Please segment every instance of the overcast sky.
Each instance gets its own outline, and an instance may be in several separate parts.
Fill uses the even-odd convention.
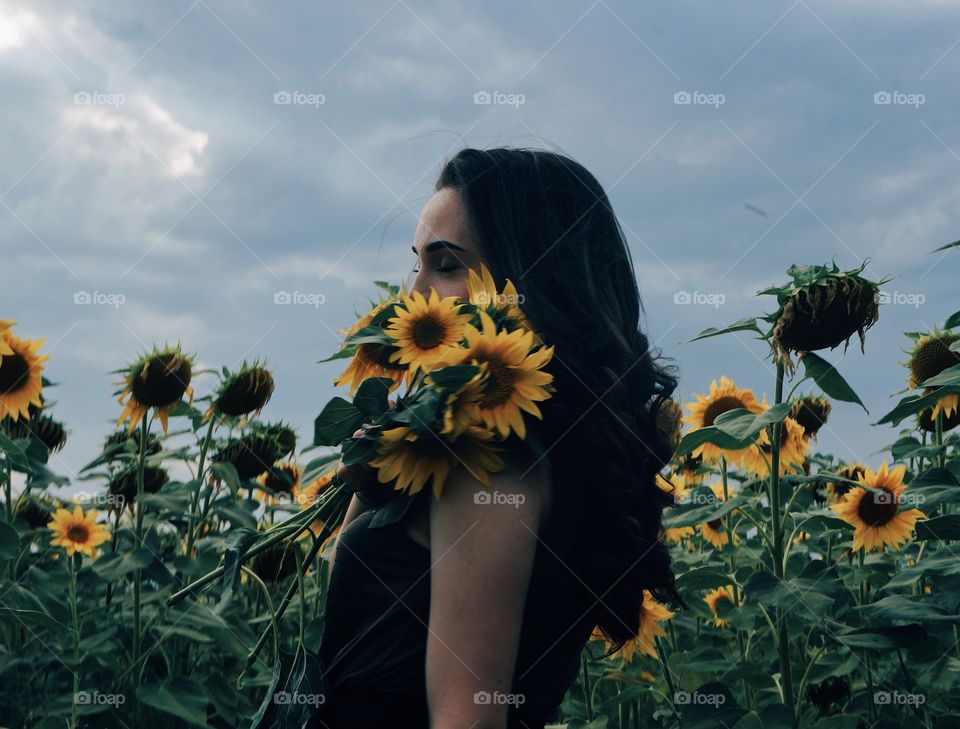
[[[430,2],[278,3],[214,0],[156,2],[0,0],[0,318],[15,319],[19,336],[45,337],[54,414],[68,424],[71,441],[51,466],[67,476],[94,457],[120,411],[111,374],[154,343],[179,342],[205,367],[234,366],[243,358],[268,357],[278,388],[263,417],[294,423],[305,446],[340,365],[319,363],[373,291],[372,279],[398,280],[411,266],[410,239],[443,159],[464,146],[516,145],[557,148],[581,162],[604,183],[630,240],[652,339],[680,366],[684,401],[724,373],[772,400],[774,374],[763,344],[746,335],[686,343],[702,329],[773,310],[773,299],[754,292],[784,279],[789,264],[835,262],[847,269],[869,257],[868,277],[895,276],[863,356],[858,345],[828,353],[871,411],[838,403],[820,449],[876,466],[895,431],[874,426],[906,384],[904,332],[928,329],[959,308],[960,251],[931,255],[931,249],[960,237],[960,123],[955,86],[960,63],[960,3],[947,1],[737,2]],[[215,383],[209,374],[194,382],[199,396]]]

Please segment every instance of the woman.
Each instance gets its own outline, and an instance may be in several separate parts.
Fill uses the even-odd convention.
[[[617,646],[637,635],[643,589],[670,605],[685,605],[676,590],[669,555],[658,538],[662,508],[673,500],[655,485],[655,475],[671,456],[668,438],[655,426],[659,405],[677,386],[673,375],[658,363],[639,327],[641,303],[626,241],[603,188],[584,167],[559,154],[538,150],[500,148],[487,150],[464,149],[446,163],[419,221],[413,245],[418,264],[413,289],[467,299],[467,272],[487,265],[501,290],[504,278],[515,282],[521,308],[555,353],[549,366],[557,393],[542,405],[543,420],[531,425],[540,448],[506,453],[506,468],[493,475],[490,488],[482,487],[465,468],[457,468],[437,501],[423,488],[401,520],[378,528],[371,521],[389,488],[377,483],[370,467],[341,468],[340,475],[355,491],[333,553],[321,656],[326,697],[311,727],[401,726],[440,729],[539,728],[555,720],[563,696],[577,676],[581,652],[595,625]]]

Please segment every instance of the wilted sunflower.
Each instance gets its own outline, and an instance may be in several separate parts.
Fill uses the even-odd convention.
[[[216,393],[212,404],[203,417],[203,422],[207,422],[216,413],[232,417],[240,417],[259,413],[269,401],[274,391],[274,380],[269,370],[256,361],[252,364],[243,363],[235,374],[224,368],[220,385]]]
[[[276,437],[267,433],[254,431],[246,434],[239,438],[232,440],[213,456],[213,461],[217,463],[230,463],[236,468],[238,475],[241,480],[255,479],[269,469],[281,456],[281,446]]]
[[[294,550],[299,549],[294,542],[281,542],[268,548],[254,557],[250,569],[267,584],[273,584],[278,583],[297,572],[297,558]]]
[[[192,357],[183,354],[177,346],[153,351],[143,356],[125,370],[119,370],[124,376],[121,390],[114,394],[119,396],[120,405],[126,405],[116,425],[129,420],[129,433],[135,429],[149,409],[154,409],[161,423],[164,435],[168,432],[168,410],[187,394],[192,404],[193,391],[190,387],[192,372]]]
[[[295,493],[299,491],[303,469],[294,461],[281,461],[273,465],[256,479],[263,493],[259,489],[256,496],[268,504],[289,502],[293,500]]]
[[[460,464],[467,468],[471,475],[486,486],[490,485],[489,473],[501,470],[505,466],[496,449],[487,443],[493,438],[490,432],[475,426],[470,428],[454,441],[450,442],[435,434],[419,435],[405,425],[386,430],[381,434],[378,454],[368,465],[377,469],[379,482],[387,483],[395,480],[394,489],[406,490],[409,495],[417,494],[430,479],[435,498],[439,499],[444,483],[451,472]]]
[[[77,552],[85,554],[93,559],[97,556],[97,547],[107,541],[110,537],[110,531],[106,526],[96,523],[97,511],[84,512],[80,506],[76,506],[72,512],[63,508],[58,509],[47,526],[52,531],[51,542],[52,546],[61,546],[66,548],[68,556],[72,556]]]
[[[119,501],[121,507],[136,500],[138,488],[138,463],[131,463],[112,476],[107,485],[108,492]],[[167,471],[161,467],[144,464],[144,476],[143,493],[150,494],[156,493],[170,480]]]
[[[104,459],[109,463],[117,459],[122,453],[139,454],[141,435],[140,429],[136,428],[132,433],[125,429],[118,430],[106,438],[103,448]],[[160,440],[155,434],[148,432],[146,448],[146,455],[155,455],[163,449]]]
[[[925,518],[925,514],[917,509],[901,509],[906,487],[903,483],[904,464],[889,470],[885,460],[875,473],[867,467],[859,478],[860,483],[882,490],[877,494],[862,487],[855,487],[845,494],[842,501],[831,506],[839,517],[855,527],[852,545],[853,552],[864,547],[868,551],[881,550],[885,545],[898,549],[900,544],[908,540],[917,520]]]
[[[826,492],[827,498],[830,503],[835,503],[842,500],[845,495],[855,486],[844,481],[831,481],[826,482]],[[866,467],[860,463],[855,463],[842,466],[836,470],[836,474],[841,477],[854,481],[860,480],[860,477],[866,473]]]
[[[0,393],[0,419],[7,418],[16,421],[21,418],[30,419],[30,406],[42,407],[41,393],[43,385],[42,373],[43,363],[49,359],[49,355],[39,355],[38,351],[46,339],[28,340],[14,336],[8,326],[4,329],[0,328]],[[12,325],[10,321],[2,320],[5,325]]]
[[[807,439],[812,438],[816,440],[817,433],[826,422],[832,408],[830,401],[826,398],[814,395],[807,395],[797,399],[792,405],[789,416],[798,422],[803,428],[803,437]]]
[[[471,269],[468,274],[467,285],[469,303],[485,311],[499,327],[510,331],[522,329],[534,332],[535,344],[542,344],[534,326],[518,305],[522,300],[513,283],[507,278],[502,292],[498,291],[492,275],[485,265],[481,264],[481,271],[479,275]]]
[[[734,381],[721,375],[719,386],[716,380],[711,381],[709,394],[705,396],[695,393],[696,401],[684,404],[690,413],[682,419],[691,426],[691,432],[714,425],[716,418],[723,413],[742,408],[758,414],[765,409],[758,403],[752,390],[737,388]],[[695,448],[691,455],[700,457],[705,461],[717,463],[722,455],[729,461],[735,461],[746,451],[753,449],[752,445],[742,449],[728,450],[711,443],[705,443]]]
[[[764,290],[758,293],[777,295],[779,310],[764,319],[773,325],[768,335],[775,360],[780,358],[788,375],[794,368],[789,352],[794,352],[801,356],[806,352],[834,348],[842,343],[848,343],[851,336],[858,334],[863,352],[864,334],[878,319],[879,286],[887,280],[876,283],[863,278],[859,275],[866,266],[866,262],[857,269],[842,271],[836,266],[791,266],[786,273],[794,279],[789,284]]]
[[[30,420],[22,419],[15,421],[5,420],[3,428],[11,439],[28,438],[35,438],[41,442],[51,454],[60,450],[65,446],[67,439],[67,433],[63,424],[46,415],[33,416]]]
[[[37,529],[46,526],[50,521],[56,509],[56,505],[50,503],[37,497],[31,496],[26,502],[21,504],[15,514],[16,517],[24,519],[31,529]]]
[[[296,448],[296,431],[290,426],[281,421],[273,423],[263,423],[255,422],[249,426],[248,432],[254,434],[263,434],[272,438],[277,442],[279,449],[277,460],[288,457],[293,454]]]
[[[526,432],[523,411],[541,419],[541,412],[536,403],[551,398],[553,390],[551,383],[554,377],[543,369],[553,357],[553,347],[535,348],[533,332],[517,330],[512,332],[498,331],[494,319],[480,310],[481,331],[471,326],[466,329],[467,347],[459,351],[461,360],[450,364],[465,364],[486,365],[487,377],[482,398],[476,402],[466,404],[465,411],[476,421],[497,432],[502,440],[514,432],[522,439],[526,437]]]
[[[779,465],[779,473],[781,477],[788,473],[797,473],[801,472],[810,444],[804,436],[804,429],[797,421],[787,416],[782,423]],[[757,441],[748,448],[738,454],[737,462],[744,469],[758,478],[769,478],[772,461],[772,443],[768,428],[766,428],[760,431]]]
[[[728,544],[729,540],[728,534],[722,518],[718,518],[698,525],[697,528],[703,538],[713,546],[716,550],[721,550]],[[709,486],[715,498],[719,501],[724,501],[723,487],[721,483],[714,483]],[[737,545],[740,541],[739,537],[734,530],[733,535],[733,544]],[[731,514],[736,513],[735,509]]]
[[[717,627],[725,627],[729,622],[724,618],[720,616],[718,607],[721,602],[727,602],[731,605],[734,605],[734,598],[733,591],[731,586],[723,586],[711,590],[704,598],[704,602],[709,606],[714,618],[714,625]]]
[[[913,389],[921,386],[923,382],[937,376],[945,370],[960,364],[960,351],[951,350],[951,346],[960,340],[960,335],[948,330],[943,332],[936,328],[932,333],[921,336],[909,353],[909,359],[906,364],[910,370],[909,387]],[[955,392],[939,398],[929,414],[930,423],[935,423],[938,414],[942,412],[944,421],[951,419],[960,411],[960,397]],[[923,392],[924,396],[933,392],[936,388],[926,388]],[[923,413],[921,413],[921,427]],[[948,429],[944,423],[944,430]]]
[[[420,369],[429,370],[453,357],[470,323],[470,315],[461,312],[461,306],[453,296],[440,298],[435,289],[431,289],[427,299],[418,290],[403,298],[394,310],[394,316],[387,321],[386,332],[395,341],[395,350],[389,357],[391,362],[406,366],[412,370]]]
[[[937,415],[941,412],[943,413],[942,424],[942,431],[946,432],[960,425],[960,398],[957,394],[941,396],[933,407],[922,411],[917,415],[919,428],[927,432],[936,432],[936,425]],[[933,393],[936,388],[924,388],[922,392],[923,396]]]
[[[391,391],[399,387],[407,376],[409,371],[407,367],[391,360],[392,355],[396,353],[396,347],[386,343],[370,342],[354,345],[350,344],[350,339],[368,327],[374,327],[383,334],[383,338],[389,339],[384,330],[387,320],[393,315],[393,311],[398,301],[398,297],[391,297],[378,303],[357,321],[351,329],[342,332],[346,336],[341,348],[341,354],[353,350],[350,365],[333,381],[336,386],[348,385],[348,391],[352,395],[362,382],[369,378],[382,377],[392,380]]]
[[[610,655],[610,659],[621,659],[626,662],[630,662],[639,655],[646,655],[657,658],[655,639],[667,635],[660,623],[672,618],[675,614],[655,600],[649,590],[644,590],[639,619],[639,629],[636,637],[623,644],[621,648]],[[595,627],[592,633],[591,638],[604,640],[608,651],[615,645],[606,638],[599,627]]]

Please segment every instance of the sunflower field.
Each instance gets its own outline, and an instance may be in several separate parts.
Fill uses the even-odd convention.
[[[554,391],[548,371],[552,350],[523,315],[512,283],[497,292],[487,271],[470,277],[469,301],[459,302],[379,283],[380,299],[349,329],[331,361],[344,360],[337,384],[347,391],[322,408],[308,443],[289,424],[260,417],[276,386],[270,367],[259,359],[233,369],[201,370],[179,345],[145,351],[116,375],[117,426],[73,481],[53,471],[48,461],[66,443],[68,428],[56,419],[43,340],[20,337],[15,322],[0,320],[0,472],[4,510],[0,526],[0,725],[7,727],[300,727],[322,696],[316,647],[323,629],[329,553],[351,493],[337,476],[337,464],[369,464],[388,493],[414,494],[428,487],[439,497],[448,475],[462,463],[482,482],[503,466],[497,444],[513,439],[538,445],[528,425]],[[660,427],[672,437],[676,454],[658,482],[675,500],[664,516],[663,540],[669,545],[686,610],[671,610],[645,594],[637,639],[615,651],[598,632],[584,648],[579,678],[565,696],[559,728],[776,728],[960,727],[960,513],[952,513],[960,488],[960,310],[931,331],[906,333],[905,397],[874,424],[900,429],[883,456],[843,463],[815,448],[835,404],[862,406],[854,386],[818,353],[858,339],[861,350],[879,315],[879,282],[865,278],[865,265],[849,271],[832,265],[790,266],[786,282],[757,293],[772,312],[702,331],[696,341],[735,332],[752,332],[775,373],[770,383],[737,383],[720,374],[691,401],[661,407]],[[400,519],[410,498],[392,498],[378,518]]]

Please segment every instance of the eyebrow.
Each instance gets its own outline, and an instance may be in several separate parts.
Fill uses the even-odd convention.
[[[466,249],[450,241],[444,240],[437,240],[425,245],[423,251],[426,254],[441,248],[446,248],[461,251],[465,251]],[[419,255],[414,245],[412,249],[415,255]]]

